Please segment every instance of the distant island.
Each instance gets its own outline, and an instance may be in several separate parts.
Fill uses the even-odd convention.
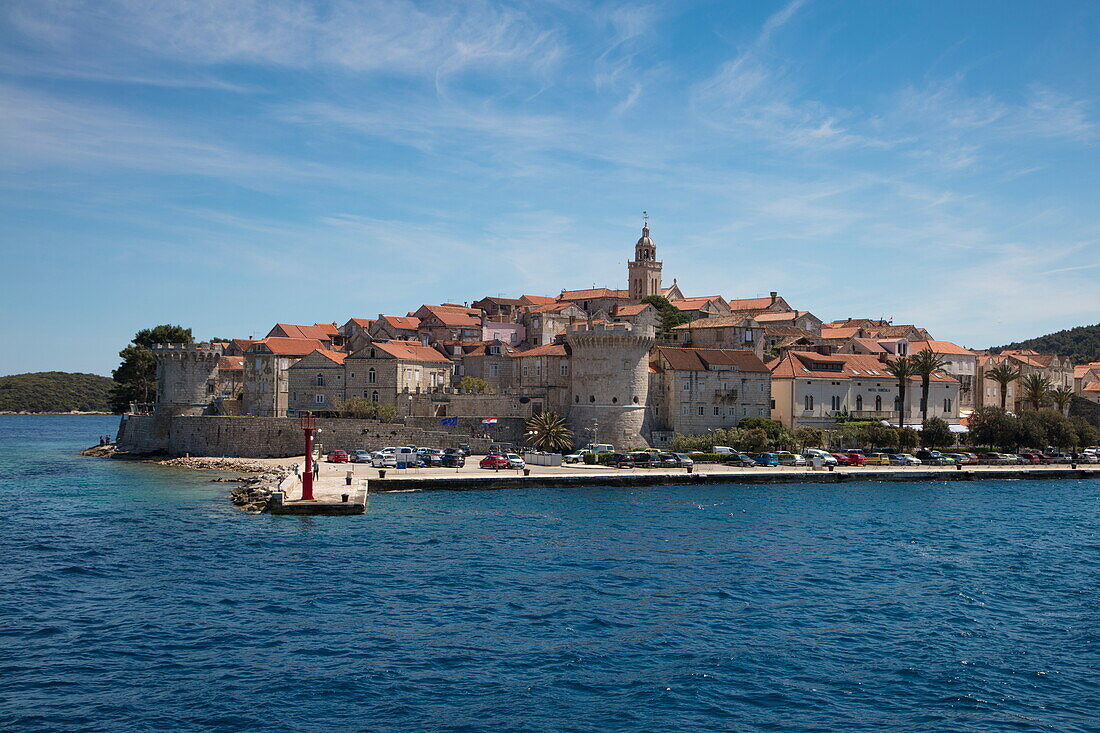
[[[94,374],[55,372],[37,372],[0,377],[0,413],[29,413],[110,412],[109,393],[116,383],[110,378]]]
[[[1086,326],[1081,326],[998,347],[990,348],[990,352],[998,354],[1005,350],[1031,349],[1043,353],[1053,353],[1069,357],[1075,364],[1083,364],[1100,361],[1100,324]]]

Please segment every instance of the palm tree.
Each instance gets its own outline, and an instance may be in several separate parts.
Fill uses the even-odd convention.
[[[1002,410],[1006,410],[1007,391],[1009,383],[1018,379],[1021,375],[1019,371],[1010,366],[1006,362],[986,371],[985,376],[999,383],[1000,387],[1000,405]]]
[[[928,419],[928,400],[930,388],[930,380],[933,373],[942,369],[948,362],[926,347],[915,355],[909,358],[915,372],[920,375],[922,388],[920,406],[922,418],[922,426]]]
[[[573,445],[573,432],[567,427],[564,419],[551,412],[542,412],[534,415],[526,421],[526,436],[536,448],[548,451],[554,451],[567,449]]]
[[[1067,414],[1067,407],[1072,401],[1075,394],[1072,388],[1062,386],[1049,392],[1049,396],[1063,414]]]
[[[1049,378],[1037,373],[1032,373],[1023,377],[1021,381],[1021,385],[1025,399],[1032,403],[1033,407],[1037,412],[1040,408],[1041,402],[1045,399],[1052,386]]]
[[[906,357],[901,357],[887,365],[884,369],[898,380],[898,398],[899,428],[904,427],[904,423],[906,402],[906,391],[909,380],[917,374],[910,358]]]

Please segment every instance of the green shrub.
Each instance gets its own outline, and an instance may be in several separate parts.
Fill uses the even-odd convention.
[[[583,460],[584,464],[589,465],[596,465],[598,461],[597,456],[592,453],[587,453],[583,455]]]

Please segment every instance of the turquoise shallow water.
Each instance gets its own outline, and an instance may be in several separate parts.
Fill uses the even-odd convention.
[[[0,416],[0,553],[0,727],[6,730],[509,731],[771,730],[794,731],[1096,731],[1100,723],[1100,481],[689,487],[404,494],[373,496],[366,517],[348,518],[253,517],[229,508],[226,484],[209,483],[210,474],[77,457],[72,453],[115,428],[116,418]]]

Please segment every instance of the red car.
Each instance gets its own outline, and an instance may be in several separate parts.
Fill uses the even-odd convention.
[[[498,455],[488,455],[480,461],[479,466],[486,469],[506,469],[510,467],[509,461],[505,457]]]
[[[867,457],[862,452],[852,451],[845,454],[849,460],[849,465],[858,466],[863,466],[867,465]]]
[[[852,457],[848,454],[836,453],[831,454],[836,460],[838,466],[848,466],[852,465]]]
[[[349,462],[349,455],[347,452],[340,450],[329,452],[327,458],[327,462],[332,463],[345,463]]]
[[[1017,454],[1017,456],[1026,462],[1032,465],[1037,465],[1045,463],[1044,456],[1036,451],[1029,451],[1025,450]]]

